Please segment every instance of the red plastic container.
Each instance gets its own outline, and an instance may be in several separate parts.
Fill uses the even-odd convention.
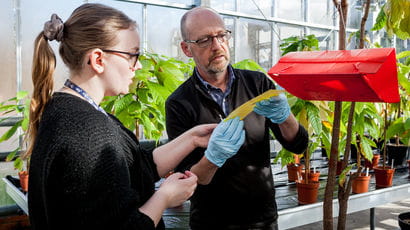
[[[335,51],[309,51],[289,53],[281,58],[278,63],[269,70],[268,74],[273,79],[290,93],[302,99],[307,100],[346,101],[369,102],[383,102],[394,103],[399,102],[396,56],[394,48],[378,48],[374,49],[341,50]]]

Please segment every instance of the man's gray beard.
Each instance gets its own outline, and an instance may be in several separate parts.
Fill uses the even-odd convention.
[[[215,74],[220,73],[226,70],[227,67],[229,63],[228,59],[226,63],[223,67],[219,68],[210,66],[209,67],[207,70],[208,73],[211,74]]]

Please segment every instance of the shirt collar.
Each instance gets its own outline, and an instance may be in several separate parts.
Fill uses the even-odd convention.
[[[235,77],[233,69],[231,65],[228,65],[227,70],[228,68],[228,82],[227,86],[226,91],[230,91],[232,85],[234,80],[235,80]],[[198,71],[196,67],[195,66],[194,72],[195,70],[196,75],[202,84],[207,90],[212,89],[220,89],[210,84],[202,78],[202,77]]]

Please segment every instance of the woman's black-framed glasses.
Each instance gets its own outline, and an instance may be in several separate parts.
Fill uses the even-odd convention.
[[[122,51],[106,49],[101,50],[104,52],[115,54],[120,57],[127,59],[130,64],[132,65],[131,67],[135,69],[140,55],[140,52],[134,53]],[[129,58],[128,58],[124,56],[119,54],[124,54],[129,55]]]
[[[197,45],[199,46],[197,47],[203,48],[207,47],[212,44],[213,40],[213,38],[216,38],[220,44],[230,39],[231,37],[231,32],[230,30],[226,30],[225,32],[218,34],[214,36],[207,36],[203,38],[196,40],[183,40],[188,43],[193,43]]]

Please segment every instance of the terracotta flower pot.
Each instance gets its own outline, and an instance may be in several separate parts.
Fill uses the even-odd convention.
[[[368,161],[370,160],[365,159],[365,164],[364,164],[366,168],[373,169],[375,167],[377,167],[380,159],[380,154],[374,154],[372,160],[372,162]]]
[[[390,166],[386,166],[384,169],[381,165],[380,167],[374,167],[375,176],[376,180],[376,187],[379,188],[391,187],[395,170],[395,168],[391,169],[391,167]]]
[[[368,192],[368,189],[371,176],[366,176],[365,173],[361,173],[354,181],[353,179],[352,188],[352,192],[355,193],[355,194]]]
[[[289,164],[287,165],[288,177],[288,181],[291,182],[295,181],[299,179],[299,178],[297,177],[302,175],[302,171],[303,165],[299,164]]]
[[[319,181],[320,172],[319,171],[315,171],[315,172],[312,170],[310,170],[309,177],[309,181]],[[305,179],[305,171],[303,171],[302,174],[302,178]]]
[[[319,186],[319,182],[317,181],[309,181],[308,185],[304,183],[304,180],[296,182],[298,195],[298,203],[301,204],[311,204],[316,202],[317,200]]]
[[[18,173],[20,181],[20,185],[23,191],[26,192],[28,191],[28,181],[29,175],[27,171],[22,171],[18,172]]]

